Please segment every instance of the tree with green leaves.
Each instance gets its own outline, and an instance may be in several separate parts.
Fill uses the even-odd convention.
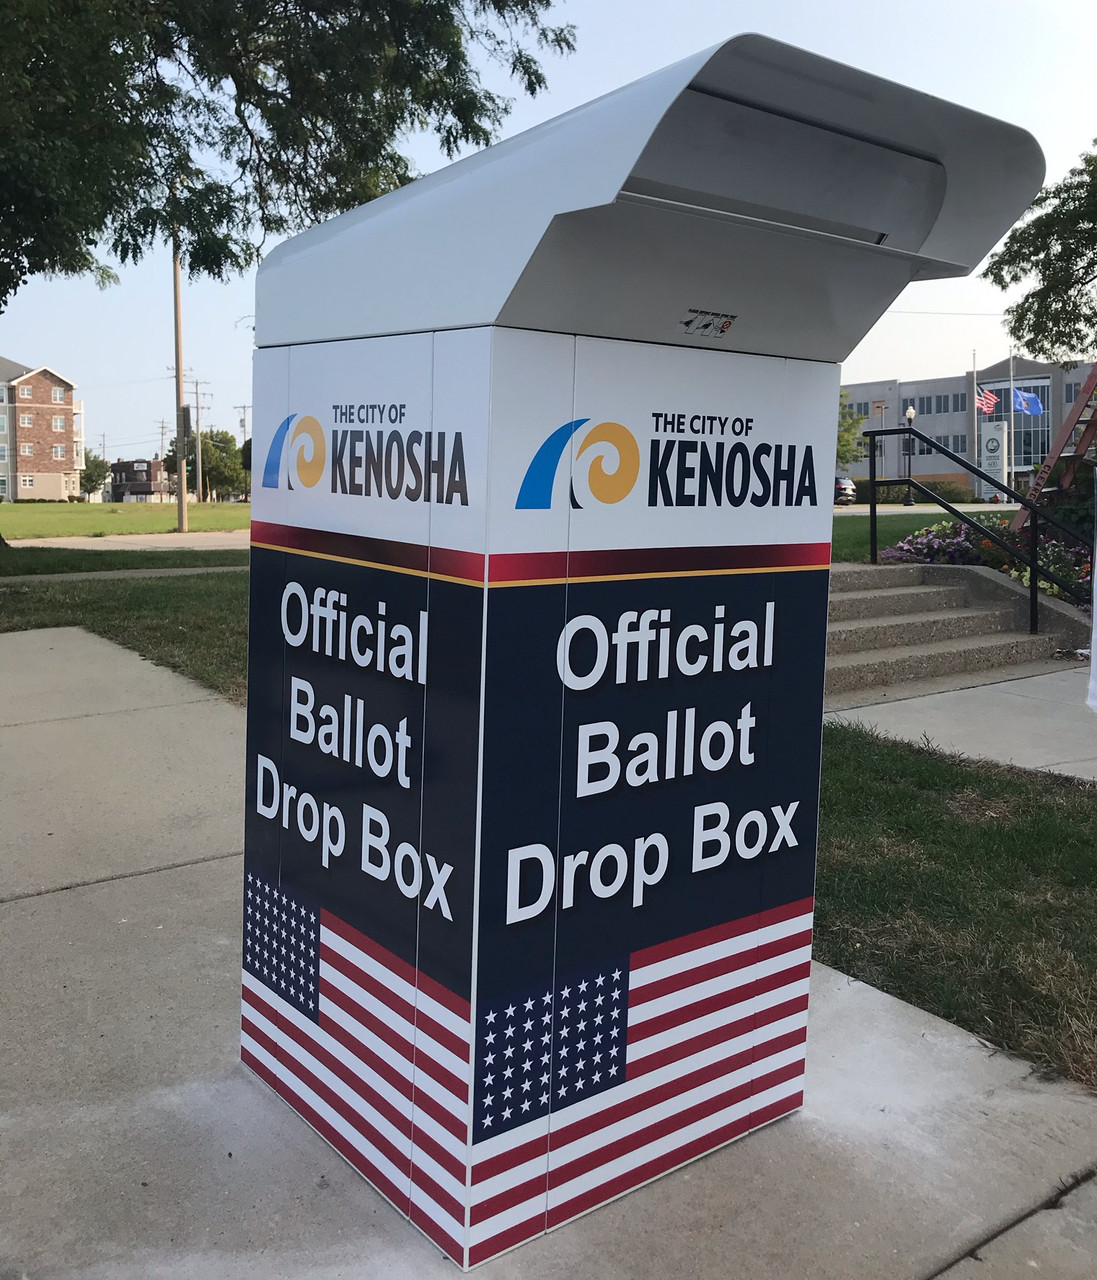
[[[214,429],[201,431],[203,499],[208,501],[214,494],[222,497],[243,492],[247,483],[241,459],[240,448],[232,432]],[[186,439],[185,452],[188,489],[194,490],[195,436],[192,432]],[[165,453],[164,464],[166,473],[173,477],[177,472],[176,441],[172,439]]]
[[[865,456],[865,442],[861,434],[865,419],[863,415],[858,414],[849,401],[845,390],[840,390],[836,463],[839,469],[847,469]]]
[[[176,241],[190,274],[222,278],[255,262],[265,237],[286,235],[393,190],[416,176],[403,148],[415,131],[433,131],[445,155],[492,141],[512,102],[485,84],[476,60],[500,65],[524,93],[537,94],[547,83],[537,53],[573,50],[573,28],[547,24],[550,0],[129,0],[0,0],[4,34],[4,69],[0,90],[0,309],[25,279],[38,273],[95,273],[102,282],[113,274],[95,255],[103,250],[124,264],[138,259],[157,243]]]
[[[84,453],[84,465],[80,477],[80,487],[83,494],[89,496],[100,491],[111,474],[111,467],[109,461],[89,450]]]
[[[234,432],[213,429],[202,433],[202,461],[203,483],[207,498],[214,495],[222,498],[244,492],[246,481],[238,444]]]
[[[1078,357],[1097,349],[1097,150],[1083,154],[1080,161],[1062,181],[1039,192],[1025,218],[1012,230],[1001,248],[990,259],[984,276],[1002,288],[1029,283],[1028,293],[1006,310],[1007,329],[1015,342],[1033,356],[1071,367]]]

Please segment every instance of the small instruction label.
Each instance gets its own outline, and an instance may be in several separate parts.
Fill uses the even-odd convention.
[[[721,340],[730,329],[737,318],[736,315],[694,308],[690,308],[678,322],[678,327],[682,331],[696,337],[708,337]]]

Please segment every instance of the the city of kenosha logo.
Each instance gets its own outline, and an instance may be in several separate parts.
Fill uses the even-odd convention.
[[[278,489],[284,473],[288,489],[294,489],[297,483],[310,489],[318,483],[325,470],[327,451],[324,433],[318,419],[309,415],[289,414],[275,432],[266,457],[261,487]]]
[[[641,461],[639,446],[633,433],[619,422],[605,421],[592,427],[585,435],[576,453],[576,469],[573,473],[570,488],[570,502],[573,507],[583,507],[588,495],[599,503],[617,504],[631,493],[639,476]],[[515,505],[517,510],[550,509],[561,459],[570,441],[591,420],[580,418],[564,424],[551,433],[536,452],[525,473]]]

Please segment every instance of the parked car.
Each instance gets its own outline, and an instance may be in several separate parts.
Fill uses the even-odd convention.
[[[839,505],[853,504],[856,500],[856,487],[854,481],[848,477],[836,476],[835,481],[834,504]]]

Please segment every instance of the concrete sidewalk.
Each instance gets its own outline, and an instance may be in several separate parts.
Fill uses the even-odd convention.
[[[0,1007],[0,1277],[187,1280],[429,1280],[459,1273],[238,1061],[244,715],[197,686],[77,629],[0,635],[0,667],[8,676],[0,717],[0,769],[4,797],[0,841]],[[1097,1169],[1097,1099],[1075,1085],[1049,1080],[955,1028],[819,965],[815,971],[805,1110],[481,1268],[485,1277],[732,1280],[920,1280],[947,1273],[955,1280],[1005,1280],[1016,1275],[1093,1276],[1093,1182],[1047,1213],[1063,1186]],[[975,1263],[964,1256],[1003,1231]]]
[[[925,741],[943,750],[1031,769],[1044,769],[1086,779],[1097,779],[1097,715],[1086,706],[1089,665],[1063,662],[1061,671],[908,698],[897,697],[884,703],[827,713],[826,719],[861,723],[897,739]]]
[[[201,531],[129,534],[112,534],[101,537],[79,536],[22,539],[14,540],[12,545],[19,547],[49,547],[86,550],[173,550],[190,549],[199,550],[250,549],[250,528],[222,531]]]

